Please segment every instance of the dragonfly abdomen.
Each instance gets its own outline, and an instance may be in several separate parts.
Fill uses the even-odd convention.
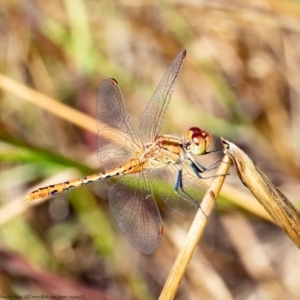
[[[63,192],[70,190],[76,187],[82,186],[93,182],[99,180],[105,179],[106,178],[104,173],[99,173],[97,174],[96,174],[84,177],[74,180],[52,185],[38,189],[30,193],[25,199],[25,201],[30,201],[43,199],[51,197]]]
[[[72,189],[78,187],[92,183],[99,180],[102,180],[116,176],[120,176],[120,175],[133,173],[140,172],[141,168],[140,165],[141,165],[138,159],[132,159],[126,163],[116,168],[111,169],[104,172],[91,175],[87,176],[74,180],[68,181],[61,183],[47,186],[36,190],[30,193],[25,199],[25,201],[30,201],[43,199],[48,198],[67,191]]]

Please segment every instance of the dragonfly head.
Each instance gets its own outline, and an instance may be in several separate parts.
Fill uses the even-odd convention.
[[[208,132],[197,127],[191,127],[187,132],[186,136],[188,141],[190,142],[190,150],[193,155],[200,155],[205,153],[208,149],[210,145],[211,141],[211,136]]]

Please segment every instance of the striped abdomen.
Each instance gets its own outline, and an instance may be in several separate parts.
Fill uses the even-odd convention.
[[[125,163],[117,168],[112,169],[105,172],[95,174],[83,177],[78,179],[57,184],[51,185],[35,190],[25,197],[25,201],[30,201],[42,199],[54,196],[58,194],[69,190],[73,188],[89,184],[99,180],[107,179],[108,178],[125,174],[136,173],[142,171],[142,165],[138,159],[133,159]]]

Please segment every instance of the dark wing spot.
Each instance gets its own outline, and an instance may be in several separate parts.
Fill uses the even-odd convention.
[[[113,78],[110,78],[110,81],[113,85],[117,86],[118,84],[117,80]]]

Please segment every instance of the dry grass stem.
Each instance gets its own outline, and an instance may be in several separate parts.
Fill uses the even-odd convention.
[[[13,80],[1,74],[0,75],[0,88],[13,94],[43,109],[72,123],[93,133],[97,133],[96,123],[95,119],[87,115],[65,105],[52,98],[47,96]]]
[[[238,174],[241,180],[244,184],[252,193],[256,198],[260,202],[275,221],[286,233],[296,245],[300,248],[300,214],[286,197],[280,192],[243,151],[234,144],[222,138],[222,141],[226,154],[230,156],[236,168]]]
[[[198,211],[189,231],[185,241],[178,255],[170,273],[159,298],[160,300],[165,299],[163,300],[173,299],[178,289],[180,283],[183,277],[189,262],[202,236],[210,215],[213,209],[218,195],[225,179],[225,176],[220,176],[220,175],[227,174],[230,166],[230,161],[229,156],[225,155],[219,167],[216,175],[219,175],[218,177],[214,178],[211,184],[209,189],[205,195],[202,202],[201,207]]]

